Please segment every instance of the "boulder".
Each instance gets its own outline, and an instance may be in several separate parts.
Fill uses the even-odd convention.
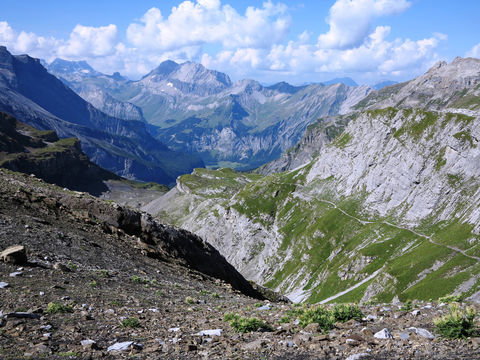
[[[0,253],[0,259],[5,262],[15,264],[23,264],[27,262],[27,256],[25,247],[21,245],[16,245],[7,248]]]

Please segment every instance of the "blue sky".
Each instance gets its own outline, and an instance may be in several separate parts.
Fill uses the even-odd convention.
[[[282,1],[197,0],[185,1],[161,0],[126,1],[110,0],[93,0],[74,1],[2,0],[2,10],[0,14],[0,43],[5,45],[14,53],[26,53],[49,60],[58,57],[74,60],[86,60],[99,70],[109,73],[118,71],[133,78],[138,77],[168,58],[180,61],[191,60],[201,62],[208,67],[226,72],[236,79],[248,77],[269,83],[284,80],[294,83],[325,80],[340,76],[349,76],[361,83],[372,83],[382,79],[404,80],[419,75],[438,60],[451,60],[456,56],[480,56],[480,0],[314,0]]]

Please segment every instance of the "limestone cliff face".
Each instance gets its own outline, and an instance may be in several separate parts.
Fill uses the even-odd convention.
[[[284,157],[283,173],[273,173],[266,167],[265,175],[227,174],[221,171],[198,173],[179,178],[177,188],[145,208],[159,217],[199,233],[220,250],[244,275],[285,293],[295,300],[322,301],[390,301],[395,298],[406,299],[429,299],[452,293],[478,298],[480,252],[477,247],[480,242],[480,165],[480,116],[474,106],[453,108],[454,103],[475,103],[476,78],[469,78],[473,70],[461,70],[469,80],[453,80],[453,88],[460,84],[467,86],[462,92],[468,99],[458,97],[453,103],[445,100],[446,108],[436,110],[421,108],[377,108],[371,104],[364,110],[330,120],[336,134],[328,139],[328,127],[311,127],[297,149],[292,150],[300,159]],[[458,60],[447,66],[471,68],[478,63],[468,59],[461,65]],[[428,75],[443,84],[432,72],[440,70],[449,74],[442,66],[430,70]],[[405,83],[394,90],[404,89]],[[438,99],[433,92],[430,98]]]

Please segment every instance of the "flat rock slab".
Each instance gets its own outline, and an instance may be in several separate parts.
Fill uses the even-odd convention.
[[[0,253],[0,259],[5,262],[15,264],[23,264],[27,262],[27,258],[26,251],[25,247],[21,245],[16,245],[8,248],[4,250]]]
[[[203,336],[221,336],[223,331],[222,329],[212,329],[208,330],[204,330],[197,333],[194,335]]]
[[[38,319],[42,318],[40,314],[23,312],[22,312],[16,312],[12,313],[6,314],[6,317],[9,318],[17,318],[34,319]]]

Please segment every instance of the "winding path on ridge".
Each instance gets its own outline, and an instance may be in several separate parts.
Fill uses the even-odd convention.
[[[439,243],[432,239],[432,237],[418,232],[410,228],[394,224],[387,221],[373,221],[361,219],[348,213],[333,202],[326,200],[315,198],[297,193],[296,197],[300,198],[306,201],[316,200],[328,204],[339,211],[346,216],[355,220],[363,225],[372,224],[382,224],[402,230],[408,231],[419,237],[426,239],[432,244],[446,248],[480,262],[480,257],[468,254],[463,250],[453,246]],[[320,304],[325,304],[357,288],[375,277],[379,273],[381,269],[379,269],[358,283],[328,298],[321,301]],[[306,186],[300,184],[290,183],[285,183],[273,182],[274,184],[283,185],[291,185],[298,187],[305,188]]]

